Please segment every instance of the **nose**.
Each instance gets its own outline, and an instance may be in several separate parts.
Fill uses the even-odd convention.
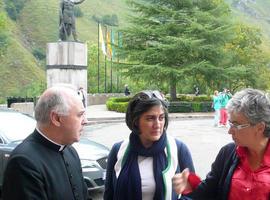
[[[234,132],[235,131],[233,127],[229,126],[228,133],[232,135]]]
[[[82,125],[84,126],[88,124],[89,123],[90,123],[87,119],[85,120],[83,120]]]
[[[88,124],[89,122],[86,116],[86,114],[83,115],[82,124],[83,126]]]
[[[161,126],[161,122],[157,117],[154,121],[154,126],[155,128],[159,128]]]

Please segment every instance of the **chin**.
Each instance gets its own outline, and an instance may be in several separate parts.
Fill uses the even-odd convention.
[[[235,144],[235,145],[240,146],[242,145],[239,145],[239,142],[237,140],[233,139],[233,140]]]
[[[159,132],[153,132],[150,134],[154,137],[160,137],[161,135],[161,133]]]
[[[158,141],[160,139],[161,135],[156,135],[158,136],[152,136],[152,140],[154,141]]]
[[[81,137],[76,137],[78,138],[74,138],[73,142],[79,142],[80,138]]]

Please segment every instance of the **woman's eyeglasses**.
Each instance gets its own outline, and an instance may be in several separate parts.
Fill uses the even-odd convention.
[[[148,100],[154,98],[155,98],[167,103],[167,101],[164,96],[163,94],[156,90],[152,91],[143,91],[137,94],[136,97],[141,100]]]
[[[143,100],[147,100],[152,98],[156,98],[162,100],[164,99],[164,97],[159,91],[155,90],[153,91],[143,91],[137,94],[136,96]]]
[[[235,129],[239,130],[250,127],[252,125],[248,123],[246,124],[242,124],[238,125],[234,124],[233,123],[229,121],[228,123],[231,129],[232,128],[237,128]]]

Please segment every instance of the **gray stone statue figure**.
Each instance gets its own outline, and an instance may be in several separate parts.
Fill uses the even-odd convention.
[[[67,41],[69,37],[71,34],[72,33],[74,41],[78,41],[77,39],[77,35],[75,25],[75,24],[74,5],[82,3],[82,2],[86,0],[61,0],[60,5],[60,11],[59,15],[60,19],[59,24],[59,39],[62,41]]]

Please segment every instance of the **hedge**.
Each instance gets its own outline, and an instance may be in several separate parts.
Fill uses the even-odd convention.
[[[184,101],[186,102],[170,102],[169,108],[168,109],[170,113],[177,113],[200,112],[212,112],[212,102],[190,102]]]
[[[177,97],[177,101],[180,102],[178,101],[183,102],[205,102],[212,101],[212,97],[207,95],[201,95],[197,96],[191,95],[178,94]],[[170,97],[168,96],[165,97],[170,101]]]
[[[211,112],[213,111],[212,106],[212,102],[210,101],[204,101],[198,102],[196,98],[196,101],[178,101],[170,102],[168,110],[171,113],[179,113],[198,112]],[[110,97],[106,103],[107,109],[111,111],[115,111],[125,113],[127,108],[128,103],[131,98],[132,97],[122,97],[120,98],[114,97],[111,98]],[[207,97],[201,97],[201,99],[205,99]],[[191,97],[189,96],[188,96],[187,99]]]
[[[128,103],[131,98],[129,97],[119,97],[121,98],[112,97],[107,100],[106,105],[108,110],[113,111],[125,113],[128,105]]]

